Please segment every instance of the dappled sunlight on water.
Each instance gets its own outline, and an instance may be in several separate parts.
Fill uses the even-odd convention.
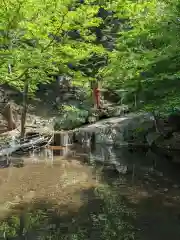
[[[165,161],[164,159],[157,159],[156,166],[151,165],[148,158],[146,167],[146,154],[142,153],[129,155],[130,154],[120,156],[131,156],[131,159],[123,159],[123,164],[130,163],[127,167],[128,171],[124,174],[118,173],[115,168],[108,168],[107,164],[97,163],[88,160],[89,156],[88,150],[84,151],[78,151],[72,156],[63,157],[57,154],[53,156],[53,162],[49,161],[39,154],[23,157],[24,165],[19,167],[13,166],[6,168],[0,169],[0,217],[5,225],[4,219],[8,216],[16,216],[18,220],[21,215],[21,211],[29,212],[28,214],[33,215],[31,221],[34,218],[39,219],[35,225],[36,230],[32,234],[32,227],[29,227],[31,231],[27,230],[27,235],[30,234],[30,238],[41,235],[38,229],[43,222],[49,226],[48,223],[55,224],[56,236],[57,239],[68,239],[68,226],[70,226],[72,239],[89,239],[99,236],[98,239],[108,239],[104,235],[110,234],[111,230],[115,231],[116,240],[118,238],[119,230],[116,224],[108,227],[108,233],[106,233],[106,228],[102,220],[97,217],[102,213],[102,218],[113,219],[121,219],[122,223],[127,220],[122,220],[122,215],[121,211],[125,211],[128,216],[132,216],[132,209],[136,214],[136,219],[132,221],[128,220],[131,227],[127,227],[128,239],[133,239],[134,234],[140,239],[144,240],[157,239],[169,240],[169,235],[173,234],[175,240],[180,238],[180,222],[179,218],[180,210],[180,180],[177,168],[172,167],[170,163],[161,164],[158,160]],[[19,232],[22,222],[17,229],[17,234],[23,235],[23,231]],[[47,235],[53,232],[54,235],[54,230],[49,229]],[[131,168],[133,160],[136,163],[133,169]],[[66,226],[59,227],[60,222]],[[0,230],[4,233],[4,228],[0,228]],[[154,227],[148,227],[155,223]],[[63,238],[58,237],[62,234]],[[138,164],[138,156],[140,160]],[[87,238],[90,234],[91,238]]]
[[[0,170],[2,172],[1,176],[4,175],[5,179],[10,170],[12,172],[11,176],[5,182],[1,184],[0,188],[1,194],[0,203],[4,202],[5,200],[12,201],[17,195],[21,197],[30,191],[35,191],[35,198],[43,197],[48,199],[49,198],[54,198],[58,201],[68,200],[66,195],[70,194],[82,188],[85,189],[91,187],[97,183],[92,174],[92,170],[86,166],[84,166],[75,160],[70,163],[68,161],[60,159],[59,161],[57,156],[52,167],[43,163],[39,163],[35,164],[30,162],[25,163],[24,167],[18,168],[13,167]]]

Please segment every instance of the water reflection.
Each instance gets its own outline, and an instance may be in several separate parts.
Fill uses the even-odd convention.
[[[127,174],[136,175],[140,174],[143,176],[147,174],[153,174],[157,177],[158,176],[162,176],[167,179],[171,179],[176,182],[180,183],[179,173],[180,169],[180,164],[176,165],[163,156],[157,153],[150,150],[136,149],[132,150],[127,147],[123,147],[119,148],[111,144],[97,144],[93,147],[85,144],[81,145],[80,144],[76,144],[73,149],[75,150],[74,153],[73,158],[76,157],[81,161],[86,161],[90,165],[102,166],[107,169],[112,169],[116,170],[120,174]],[[71,150],[72,152],[72,147]]]
[[[172,164],[172,163],[162,156],[150,150],[145,150],[147,151],[136,149],[132,150],[127,147],[117,147],[112,144],[96,144],[92,146],[89,142],[85,141],[81,144],[76,143],[72,144],[71,140],[68,136],[63,136],[61,140],[62,146],[51,146],[43,148],[34,149],[30,152],[29,156],[22,157],[15,155],[12,156],[12,162],[18,163],[18,159],[20,162],[24,161],[30,161],[33,163],[41,163],[53,165],[54,161],[59,161],[63,158],[68,160],[76,158],[81,161],[86,161],[90,165],[100,165],[105,167],[109,167],[116,170],[118,172],[123,174],[128,173],[132,173],[132,171],[145,172],[151,172],[156,171],[165,172],[168,174],[176,175],[177,169],[179,170],[180,167]]]
[[[136,167],[147,168],[155,167],[155,156],[152,155],[154,154],[150,152],[146,152],[135,150],[137,151],[131,151],[129,148],[125,147],[117,148],[116,146],[109,144],[96,144],[96,147],[93,147],[93,151],[92,148],[86,145],[80,146],[76,145],[76,155],[82,155],[86,154],[86,159],[90,161],[88,162],[91,164],[100,163],[105,166],[113,166],[120,172],[121,172],[120,168],[124,174],[125,170],[124,169],[132,171],[134,165],[136,165]]]
[[[140,202],[135,208],[142,212],[141,227],[147,218],[150,223],[153,223],[152,218],[156,221],[158,226],[163,227],[160,231],[165,237],[168,224],[174,225],[174,220],[173,216],[169,219],[163,220],[170,212],[169,208],[162,205],[168,199],[171,204],[175,196],[179,196],[179,169],[161,156],[151,151],[143,151],[136,150],[132,151],[126,147],[118,148],[111,144],[96,144],[93,146],[85,141],[83,144],[76,144],[70,145],[70,140],[67,138],[63,138],[64,143],[61,149],[51,147],[47,148],[35,149],[31,152],[29,156],[11,156],[16,164],[20,159],[27,163],[29,162],[38,168],[31,168],[32,174],[31,180],[28,179],[27,185],[30,185],[28,190],[37,194],[42,193],[44,198],[37,204],[28,204],[34,207],[31,211],[28,205],[24,205],[26,217],[19,226],[19,215],[13,216],[16,222],[13,226],[13,230],[17,232],[25,225],[30,227],[25,234],[31,239],[36,238],[43,226],[42,234],[56,234],[59,238],[52,239],[69,239],[69,230],[73,236],[76,226],[83,228],[81,230],[87,229],[83,239],[87,239],[90,233],[93,239],[97,239],[104,240],[105,238],[93,235],[93,231],[96,227],[96,233],[101,234],[101,230],[106,231],[107,227],[106,221],[97,218],[100,214],[104,217],[108,218],[108,222],[115,222],[121,219],[122,213],[118,204],[122,202],[118,197],[117,200],[112,206],[110,202],[111,198],[108,198],[108,204],[103,205],[105,198],[98,203],[99,200],[95,194],[93,197],[84,192],[84,205],[79,211],[76,209],[77,215],[73,211],[72,216],[65,216],[60,213],[64,211],[70,213],[69,207],[73,199],[77,199],[82,198],[82,192],[79,186],[85,184],[88,190],[92,183],[87,183],[92,176],[87,174],[87,179],[83,177],[84,173],[80,167],[74,168],[73,164],[75,157],[80,161],[85,161],[90,165],[95,165],[95,169],[101,166],[105,168],[111,166],[117,171],[119,175],[125,174],[124,178],[128,177],[124,188],[119,184],[115,192],[119,195],[124,195],[123,191]],[[73,170],[68,168],[65,175],[64,169],[59,165],[54,166],[56,162],[61,162],[63,157],[67,163],[71,159]],[[161,206],[156,207],[159,197],[160,193],[162,197],[162,203],[161,216],[156,216]],[[109,206],[107,217],[103,211],[99,213],[102,206]],[[114,228],[110,225],[108,231],[117,233],[119,223]],[[70,184],[64,187],[64,181],[60,187],[60,181],[61,177],[68,181]],[[154,230],[154,235],[151,239],[162,239],[154,237],[158,236],[159,227],[158,231]],[[57,207],[57,197],[61,199],[62,205]],[[43,164],[51,164],[52,168],[43,168]],[[167,191],[174,188],[177,192],[171,194]],[[52,205],[45,205],[47,199],[47,195]],[[80,230],[78,238],[70,238],[80,240],[82,232]],[[51,229],[51,224],[55,224],[55,230]],[[10,231],[12,227],[11,223],[7,225]],[[28,168],[21,168],[28,173]],[[80,191],[75,194],[75,187]],[[143,239],[150,239],[148,234]],[[176,234],[174,239],[179,239],[178,234]],[[89,166],[86,166],[86,171],[89,171]],[[132,188],[129,194],[129,184]],[[65,228],[61,225],[67,222]],[[15,179],[10,175],[9,180]],[[50,179],[46,183],[46,176]],[[179,208],[174,208],[177,213]],[[35,230],[32,226],[36,223]],[[11,188],[11,194],[15,189]],[[25,232],[21,231],[21,237]],[[71,221],[75,218],[76,223]],[[4,234],[4,232],[6,226],[2,229]],[[64,232],[68,236],[63,236]],[[120,239],[117,234],[116,239]],[[23,186],[26,184],[20,182]],[[176,221],[177,226],[180,223]],[[53,212],[54,205],[56,208]],[[151,187],[152,191],[148,191]],[[157,191],[161,192],[157,195]],[[88,213],[92,210],[92,214]],[[114,175],[118,180],[117,175]],[[7,236],[10,233],[6,232]],[[80,181],[73,181],[77,179]],[[140,185],[138,182],[140,178]],[[79,171],[78,175],[75,174]],[[3,193],[1,188],[1,194]],[[96,207],[96,210],[92,209]]]

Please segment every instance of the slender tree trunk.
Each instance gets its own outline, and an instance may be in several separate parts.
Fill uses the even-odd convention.
[[[154,119],[154,123],[157,134],[158,133],[162,134],[164,132],[161,130],[161,126],[160,126],[158,118],[159,117],[154,111],[152,112]]]
[[[21,138],[24,138],[25,132],[25,128],[26,118],[28,106],[28,98],[29,82],[29,78],[27,74],[26,77],[24,84],[23,100],[23,105],[21,117]]]
[[[16,128],[15,120],[14,119],[12,110],[11,105],[12,104],[8,103],[5,108],[4,111],[4,117],[6,118],[8,126],[8,131],[10,131]],[[10,63],[8,65],[8,73],[11,74],[12,72],[12,67]],[[10,39],[9,50],[12,50],[12,42]],[[7,33],[7,37],[9,40],[9,33]]]
[[[8,130],[10,131],[16,128],[16,126],[13,116],[12,107],[11,109],[11,104],[8,104],[7,109],[8,117],[7,121],[8,119]]]
[[[135,92],[134,94],[134,100],[135,110],[137,107],[137,96]]]

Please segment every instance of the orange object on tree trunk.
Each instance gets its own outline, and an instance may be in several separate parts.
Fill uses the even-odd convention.
[[[100,91],[98,87],[96,87],[93,89],[94,95],[94,97],[97,108],[101,107],[100,106]]]

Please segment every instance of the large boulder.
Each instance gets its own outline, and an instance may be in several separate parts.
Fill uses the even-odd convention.
[[[152,115],[148,113],[143,113],[139,114],[131,113],[133,114],[128,114],[122,117],[116,117],[103,120],[97,122],[97,123],[82,127],[82,128],[78,129],[77,133],[77,137],[78,141],[82,142],[83,141],[88,141],[87,137],[88,138],[92,138],[90,137],[94,134],[95,136],[95,143],[106,144],[112,144],[118,146],[123,146],[128,145],[129,142],[132,142],[138,145],[138,144],[142,144],[147,143],[146,136],[149,131],[153,131],[154,129],[154,119]]]

